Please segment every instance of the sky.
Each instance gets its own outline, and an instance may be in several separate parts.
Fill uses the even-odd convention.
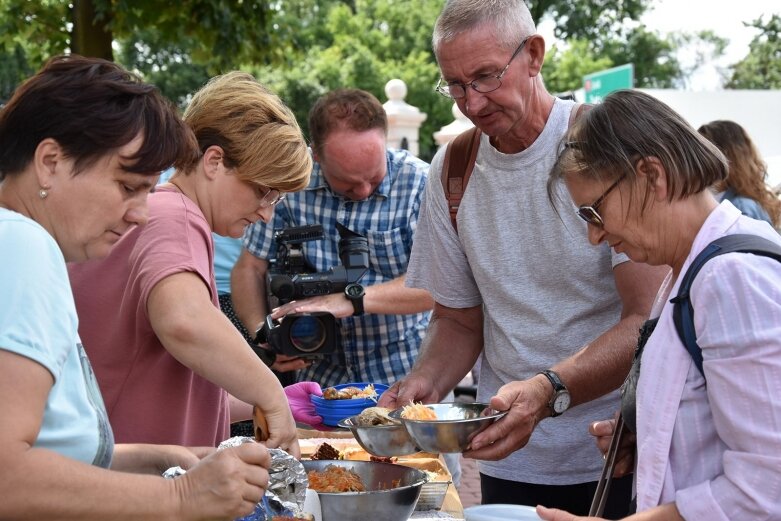
[[[651,8],[646,12],[641,20],[649,30],[658,31],[662,34],[679,31],[691,33],[710,28],[718,35],[727,38],[730,42],[723,57],[715,63],[710,63],[694,74],[687,88],[696,91],[720,89],[721,83],[718,68],[724,68],[741,60],[748,52],[748,45],[758,31],[743,26],[742,21],[750,22],[765,14],[764,21],[768,21],[770,14],[781,14],[781,0],[741,0],[737,1],[717,0],[652,0]],[[552,41],[552,29],[549,22],[540,23],[539,31],[548,41]],[[692,63],[694,53],[682,51],[678,58],[683,64]]]

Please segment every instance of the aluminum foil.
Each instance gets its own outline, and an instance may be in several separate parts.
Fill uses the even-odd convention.
[[[268,449],[271,457],[271,465],[269,471],[269,484],[264,496],[252,514],[241,518],[235,521],[269,521],[275,516],[293,516],[311,520],[313,516],[303,513],[303,508],[308,482],[307,474],[302,464],[292,456],[283,450],[279,449]],[[256,443],[252,437],[234,437],[221,442],[217,450],[238,446],[245,443]],[[172,467],[163,473],[164,478],[173,478],[183,475],[186,471],[180,467]]]

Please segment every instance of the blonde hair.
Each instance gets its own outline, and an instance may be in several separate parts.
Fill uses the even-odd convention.
[[[301,190],[307,186],[312,168],[312,160],[302,133],[294,115],[281,99],[262,85],[251,74],[235,71],[211,79],[206,85],[195,94],[184,115],[184,121],[193,130],[202,153],[212,145],[222,147],[226,167],[237,169],[237,175],[241,180],[286,192]],[[188,173],[194,169],[197,161],[186,166],[183,172]]]

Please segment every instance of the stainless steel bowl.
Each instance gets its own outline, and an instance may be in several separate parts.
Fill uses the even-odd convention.
[[[420,451],[412,440],[406,427],[400,422],[389,425],[363,426],[357,424],[357,415],[340,421],[337,426],[349,429],[363,449],[373,456],[385,457],[409,455]]]
[[[430,404],[426,405],[436,413],[438,420],[414,420],[401,418],[402,409],[393,410],[389,416],[396,419],[400,419],[408,431],[413,442],[423,451],[437,453],[453,453],[462,452],[467,449],[472,438],[479,432],[498,419],[504,416],[507,412],[497,412],[489,409],[489,405],[484,403],[455,403]]]
[[[362,492],[327,493],[318,493],[322,512],[322,521],[365,521],[369,518],[373,521],[406,521],[412,515],[423,485],[427,480],[426,474],[418,469],[389,463],[341,460],[337,461],[304,460],[302,463],[307,472],[312,470],[323,471],[329,464],[353,470],[360,478],[368,491]],[[394,480],[399,480],[399,486],[391,488]]]

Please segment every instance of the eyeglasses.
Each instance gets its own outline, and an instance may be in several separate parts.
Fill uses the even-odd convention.
[[[510,58],[507,64],[498,75],[485,75],[472,80],[466,83],[443,83],[444,79],[441,78],[435,87],[435,90],[442,95],[449,98],[456,99],[465,98],[468,86],[480,93],[488,93],[496,90],[500,88],[502,84],[501,80],[507,71],[511,63],[522,50],[530,37],[526,37],[520,44]]]
[[[598,214],[598,207],[603,203],[605,199],[618,185],[621,181],[625,178],[626,174],[622,174],[615,182],[609,186],[597,200],[593,204],[581,206],[577,208],[577,215],[587,223],[599,228],[603,228],[604,224],[602,217]]]
[[[259,205],[261,208],[274,207],[285,198],[285,194],[282,193],[278,190],[270,188],[264,193],[262,192],[262,188],[258,187],[257,190],[260,196],[260,200]]]

